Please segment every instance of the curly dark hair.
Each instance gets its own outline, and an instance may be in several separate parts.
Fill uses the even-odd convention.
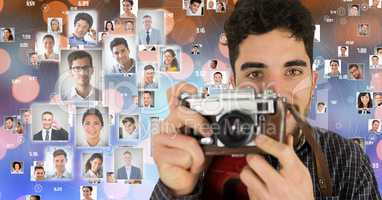
[[[231,15],[225,23],[224,27],[228,42],[230,61],[234,73],[235,72],[234,67],[235,62],[239,54],[239,44],[251,34],[258,35],[264,34],[276,29],[284,29],[289,31],[293,37],[304,42],[306,52],[310,59],[311,66],[313,62],[313,43],[315,26],[310,12],[298,1],[292,0],[239,0],[235,6],[235,8]]]

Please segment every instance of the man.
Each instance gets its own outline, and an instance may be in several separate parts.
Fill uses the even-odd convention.
[[[360,36],[368,36],[369,30],[369,24],[361,24],[360,23],[358,32]]]
[[[130,50],[127,42],[126,39],[117,37],[113,39],[110,44],[110,49],[112,52],[114,58],[117,62],[117,64],[113,65],[111,70],[110,73],[134,73],[136,72],[135,61],[134,59],[129,57],[130,53]]]
[[[380,67],[379,60],[379,56],[375,55],[374,54],[371,58],[371,63],[370,68],[372,69],[379,68]]]
[[[200,54],[199,45],[195,44],[192,46],[191,53],[193,55],[199,55]]]
[[[218,61],[215,59],[214,59],[210,61],[210,67],[213,71],[214,70],[217,68]]]
[[[141,83],[140,88],[149,89],[157,89],[158,87],[158,83],[156,82],[154,82],[155,72],[155,68],[151,65],[147,65],[144,67],[143,78],[143,83]]]
[[[58,127],[53,127],[54,121],[55,121],[53,113],[49,111],[46,111],[42,113],[42,122],[41,120],[42,126],[42,130],[41,130],[37,133],[33,135],[33,141],[67,141],[68,139],[68,132],[64,129],[61,127],[57,129],[56,128]]]
[[[337,60],[331,60],[329,64],[330,64],[330,70],[331,70],[327,75],[327,76],[332,77],[336,77],[340,76],[339,65],[339,61]]]
[[[35,166],[34,169],[34,177],[35,181],[41,181],[45,180],[45,172],[44,167],[40,166]]]
[[[5,118],[4,129],[9,130],[13,130],[14,128],[15,119],[12,117],[7,117]]]
[[[225,84],[222,82],[223,78],[223,74],[220,72],[215,72],[213,75],[213,83],[209,85],[208,89],[228,89],[228,84]]]
[[[142,95],[143,99],[143,102],[142,107],[146,108],[150,108],[154,107],[153,102],[153,96],[152,98],[153,92],[151,91],[143,91]]]
[[[382,93],[380,92],[374,92],[373,94],[376,107],[377,106],[381,106],[382,104]]]
[[[82,188],[82,192],[83,200],[92,200],[94,199],[90,196],[92,196],[93,188],[92,186],[83,186]]]
[[[378,56],[382,56],[382,47],[378,47],[377,50],[377,54]]]
[[[381,3],[380,5],[381,1],[382,0],[372,0],[370,7],[373,8],[381,8]]]
[[[343,46],[340,48],[339,57],[348,57],[347,48],[346,46]]]
[[[181,105],[178,99],[182,93],[197,94],[197,87],[184,83],[180,83],[168,91],[169,105],[169,116],[162,121],[160,133],[153,136],[153,156],[158,168],[160,179],[154,190],[151,199],[185,199],[189,200],[200,199],[276,199],[291,200],[302,199],[306,200],[335,198],[340,199],[381,199],[373,172],[367,157],[356,144],[334,133],[316,128],[310,133],[328,161],[328,170],[331,175],[333,187],[326,185],[325,179],[319,179],[312,149],[302,136],[296,120],[288,113],[286,119],[286,144],[278,142],[264,134],[258,135],[254,141],[257,147],[268,155],[249,154],[245,157],[229,156],[206,157],[197,140],[184,134],[182,130],[186,126],[205,136],[210,136],[213,131],[205,118]],[[313,58],[313,20],[308,10],[298,1],[262,0],[238,0],[232,13],[224,25],[227,36],[230,62],[234,73],[237,87],[245,87],[251,85],[257,88],[259,92],[272,88],[276,93],[287,98],[302,116],[307,116],[316,81],[312,68]],[[280,116],[276,115],[270,118],[270,123],[276,124],[276,129],[280,129],[279,124]],[[329,191],[322,187],[324,185],[334,190]]]
[[[187,10],[187,11],[186,15],[189,16],[201,16],[202,14],[202,7],[201,9],[202,0],[190,0],[189,7]]]
[[[72,174],[66,169],[66,165],[68,161],[67,154],[63,149],[58,149],[53,152],[53,165],[55,168],[55,169],[54,173],[49,176],[48,175],[48,179],[70,179],[72,178]]]
[[[356,64],[350,64],[349,67],[349,74],[350,76],[351,74],[350,79],[356,80],[360,80],[364,78],[363,77],[362,69],[360,69],[360,66]]]
[[[354,5],[356,4],[352,5],[349,11],[349,16],[359,16],[360,15],[359,10],[359,5]]]
[[[376,119],[375,119],[372,121],[371,128],[369,131],[370,133],[374,133],[375,134],[379,132],[380,121]]]
[[[23,113],[22,118],[24,126],[25,125],[30,125],[32,121],[32,117],[31,112],[30,110],[25,110]]]
[[[132,117],[126,117],[122,120],[122,124],[123,126],[119,128],[119,139],[131,139],[135,140],[138,139],[138,133],[135,119]]]
[[[44,47],[44,51],[43,54],[39,55],[38,54],[38,59],[41,60],[51,60],[58,61],[59,57],[59,55],[55,53],[54,52],[55,39],[54,39],[53,35],[49,34],[48,34],[43,37],[42,42]]]
[[[317,105],[317,113],[325,113],[326,111],[325,103],[323,102],[319,102]]]
[[[163,44],[162,37],[160,30],[156,29],[152,27],[152,17],[149,15],[144,15],[143,17],[143,21],[144,29],[140,31],[138,36],[139,42],[140,45],[144,45]]]
[[[125,151],[123,154],[123,159],[125,163],[123,167],[119,168],[117,171],[117,179],[142,179],[141,170],[141,169],[137,167],[132,165],[132,153],[129,151]]]
[[[97,101],[101,100],[101,91],[90,84],[91,78],[94,72],[92,56],[88,52],[81,50],[77,51],[73,51],[69,54],[67,59],[68,61],[71,76],[74,81],[74,87],[70,88],[70,91],[64,91],[62,94],[62,100],[67,101],[85,102],[86,101]]]
[[[40,196],[38,195],[30,195],[29,200],[40,200]]]
[[[35,52],[33,52],[29,54],[29,60],[30,64],[34,67],[37,67],[39,65],[38,54]]]
[[[73,32],[71,37],[69,37],[69,43],[70,47],[76,47],[78,48],[81,44],[85,47],[93,47],[96,45],[93,41],[89,41],[85,40],[85,37],[87,33],[92,32],[91,28],[93,24],[93,18],[87,13],[81,12],[76,15],[74,21],[74,32]],[[93,38],[94,42],[97,38]],[[94,35],[91,37],[95,37]]]

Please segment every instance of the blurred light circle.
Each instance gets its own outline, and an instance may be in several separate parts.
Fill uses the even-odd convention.
[[[15,99],[20,102],[24,103],[28,103],[34,100],[39,95],[40,89],[40,85],[36,77],[33,77],[29,75],[23,75],[13,80],[12,85],[12,94]]]
[[[11,58],[9,54],[6,50],[0,48],[0,74],[2,74],[6,72],[9,68],[11,63]]]
[[[58,1],[53,1],[42,5],[41,8],[42,13],[44,22],[46,23],[48,22],[48,18],[52,17],[61,18],[63,19],[63,24],[66,24],[67,20],[67,16],[68,8],[65,3]]]

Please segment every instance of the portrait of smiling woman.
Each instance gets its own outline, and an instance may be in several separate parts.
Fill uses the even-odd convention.
[[[103,155],[100,153],[94,153],[86,160],[84,172],[83,177],[86,178],[92,179],[95,178],[102,178],[103,176]]]
[[[82,116],[81,120],[80,122],[78,118],[77,120],[77,132],[79,133],[77,137],[77,146],[82,147],[103,147],[108,146],[108,131],[106,127],[103,127],[108,124],[107,121],[105,121],[102,113],[99,109],[95,108],[90,108],[86,110]],[[106,113],[105,116],[107,116]]]

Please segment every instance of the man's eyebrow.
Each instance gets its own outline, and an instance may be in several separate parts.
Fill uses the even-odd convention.
[[[247,62],[243,64],[242,64],[240,68],[243,71],[247,69],[254,68],[258,68],[262,69],[267,67],[264,63],[256,62]]]
[[[302,60],[291,60],[293,61],[289,61],[284,64],[284,67],[291,67],[295,66],[306,67],[308,66],[306,62]]]
[[[263,63],[257,62],[247,62],[241,65],[241,69],[242,71],[247,69],[254,68],[262,69],[267,67],[267,65]],[[295,59],[297,60],[292,60],[285,63],[284,66],[285,67],[299,66],[303,67],[307,67],[308,65],[306,61]]]

